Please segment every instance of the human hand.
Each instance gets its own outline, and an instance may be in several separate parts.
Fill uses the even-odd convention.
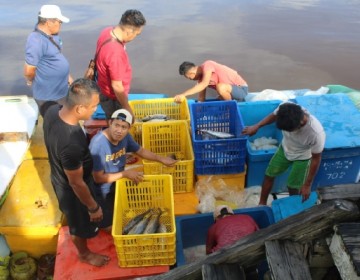
[[[90,217],[90,221],[93,222],[99,222],[103,219],[103,215],[102,208],[99,206],[98,210],[92,213],[88,212]]]
[[[301,196],[302,194],[302,202],[306,201],[309,198],[310,194],[310,186],[308,185],[303,185],[300,190],[299,193]]]
[[[181,103],[185,98],[185,96],[181,94],[180,94],[178,96],[177,94],[174,98],[174,101],[177,103]]]
[[[123,171],[123,176],[131,180],[136,184],[141,183],[139,182],[143,181],[143,173],[130,169],[128,170]]]
[[[171,157],[163,157],[161,160],[161,162],[165,165],[170,167],[175,165],[175,164],[179,161]]]
[[[258,127],[255,125],[251,126],[249,126],[245,127],[242,131],[242,134],[249,135],[251,136],[257,133]]]

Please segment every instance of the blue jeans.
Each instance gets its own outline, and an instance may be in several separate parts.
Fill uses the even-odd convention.
[[[246,96],[247,96],[248,92],[248,86],[239,86],[233,85],[231,95],[233,100],[242,101],[244,101]]]

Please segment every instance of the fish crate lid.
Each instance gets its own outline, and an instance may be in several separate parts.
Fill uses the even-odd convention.
[[[296,98],[296,102],[307,110],[318,119],[325,129],[326,135],[325,149],[350,148],[360,147],[360,112],[348,96],[343,93],[339,93],[335,94],[329,94],[317,96],[301,96]]]

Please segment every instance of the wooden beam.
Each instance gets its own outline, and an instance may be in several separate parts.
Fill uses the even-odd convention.
[[[180,279],[201,279],[201,268],[203,264],[212,263],[216,264],[227,263],[239,263],[245,269],[256,265],[261,261],[265,259],[265,241],[281,239],[286,239],[301,243],[305,243],[333,232],[333,225],[340,222],[352,221],[360,219],[360,213],[358,208],[355,203],[345,200],[335,200],[314,206],[298,214],[285,219],[258,231],[239,240],[231,246],[221,249],[190,264],[184,265],[171,270],[167,273],[151,277],[148,279],[169,279],[173,280]]]
[[[331,187],[327,187],[319,188],[317,190],[319,198],[322,201],[326,201],[336,199],[352,199],[352,200],[360,198],[360,183],[356,183],[358,184],[350,184],[336,185]]]
[[[303,245],[299,243],[286,240],[274,240],[270,241],[266,241],[265,244],[267,260],[268,262],[272,277],[272,279],[277,280],[286,280],[290,279],[297,280],[310,280],[312,279],[310,271],[309,266],[305,258],[303,250]]]
[[[231,280],[246,280],[246,276],[244,271],[242,267],[238,264],[204,264],[202,267],[202,279],[205,280],[224,280],[222,279]]]
[[[352,226],[352,224],[341,224],[335,226],[335,235],[334,233],[329,247],[333,257],[334,262],[337,268],[342,279],[360,280],[356,256],[358,250],[359,252],[358,246],[359,242],[358,233],[359,228],[357,223],[354,223],[355,227]],[[348,229],[352,230],[356,230],[356,232],[348,232]],[[351,254],[353,251],[355,255]]]

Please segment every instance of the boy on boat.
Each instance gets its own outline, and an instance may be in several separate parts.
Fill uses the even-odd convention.
[[[199,93],[198,100],[201,102],[205,100],[206,96],[206,90],[208,87],[217,91],[219,100],[231,100],[244,101],[246,96],[248,93],[248,86],[246,81],[234,70],[226,66],[210,60],[208,60],[198,66],[191,62],[184,61],[179,68],[179,74],[191,80],[198,81],[196,85],[189,89],[173,97],[175,102],[181,102],[185,97]]]
[[[89,147],[92,155],[94,164],[93,169],[93,175],[96,185],[96,193],[102,202],[104,217],[101,228],[111,229],[114,208],[115,186],[115,181],[126,177],[136,183],[143,181],[143,173],[130,169],[125,171],[126,158],[126,154],[132,152],[143,158],[150,160],[159,162],[167,166],[172,166],[178,161],[171,158],[158,155],[141,147],[133,138],[129,133],[130,128],[134,119],[128,110],[123,109],[119,109],[112,114],[109,123],[109,127],[95,135],[91,140]]]
[[[290,166],[291,170],[287,181],[287,185],[290,195],[302,195],[303,201],[308,200],[311,190],[311,185],[320,165],[322,152],[324,148],[326,135],[323,127],[319,121],[305,109],[294,103],[290,102],[286,102],[279,105],[277,109],[255,125],[244,128],[243,134],[253,135],[257,133],[258,129],[264,126],[275,122],[278,129],[282,130],[283,139],[279,147],[270,162],[265,172],[265,176],[262,187],[259,205],[266,205],[268,197],[272,188],[275,177],[285,173]]]
[[[221,205],[216,207],[213,214],[215,223],[209,228],[206,241],[206,254],[212,253],[228,245],[232,244],[241,238],[254,232],[258,230],[259,228],[257,224],[251,216],[247,215],[237,214],[235,215],[232,209],[228,206],[224,205]]]

